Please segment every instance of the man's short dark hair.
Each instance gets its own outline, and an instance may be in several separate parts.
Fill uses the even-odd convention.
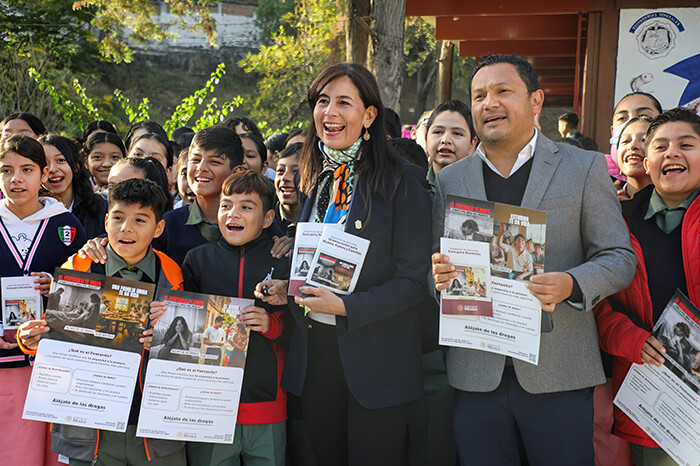
[[[658,128],[665,124],[675,122],[682,122],[689,123],[696,135],[700,136],[700,116],[691,110],[685,107],[677,107],[661,113],[654,119],[647,130],[645,146],[648,147],[653,138],[654,135]]]
[[[446,111],[456,112],[462,115],[466,122],[470,133],[470,139],[476,137],[471,111],[470,107],[465,103],[459,100],[454,99],[442,103],[435,108],[432,112],[426,126],[428,132],[438,115]]]
[[[262,201],[264,213],[273,208],[276,197],[273,181],[260,173],[249,170],[245,171],[233,174],[226,179],[222,186],[222,196],[230,196],[234,194],[245,194],[254,193],[258,194]]]
[[[500,63],[508,63],[513,65],[521,78],[526,85],[529,94],[540,89],[539,79],[534,67],[526,60],[522,57],[510,54],[497,54],[483,55],[476,65],[470,78],[469,87],[470,95],[472,91],[472,82],[474,77],[481,68]]]
[[[576,114],[572,112],[567,112],[569,113],[562,114],[558,119],[559,121],[563,121],[567,124],[570,129],[578,129],[579,122],[579,118]]]
[[[123,181],[114,186],[109,192],[109,201],[108,209],[111,210],[115,203],[122,202],[128,205],[138,204],[142,207],[151,207],[157,222],[161,220],[167,208],[168,203],[168,199],[162,188],[154,182],[146,179],[135,178]]]
[[[224,317],[220,316],[217,316],[215,319],[215,323],[222,322],[226,321],[225,320]]]
[[[229,165],[231,169],[243,164],[244,152],[240,137],[234,130],[228,127],[220,125],[216,125],[202,129],[196,133],[189,148],[199,147],[204,150],[215,150],[220,154],[225,155],[229,161]]]
[[[479,229],[476,221],[472,219],[467,219],[462,223],[461,228],[463,229],[467,228],[473,231],[478,232]]]

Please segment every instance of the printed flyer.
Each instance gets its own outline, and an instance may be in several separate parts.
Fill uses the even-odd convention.
[[[447,196],[447,206],[445,214],[444,237],[441,241],[441,251],[448,256],[459,272],[458,281],[462,276],[460,270],[465,271],[465,281],[468,267],[471,285],[477,294],[473,296],[463,296],[462,312],[455,312],[450,290],[456,286],[453,281],[442,295],[441,305],[440,328],[440,344],[482,350],[510,356],[534,364],[538,364],[542,313],[539,301],[530,294],[526,287],[527,280],[534,274],[544,273],[546,221],[546,212],[509,205],[451,196]],[[473,252],[465,257],[464,252],[474,248],[475,241],[484,245],[479,255]],[[491,310],[490,314],[486,312],[487,306],[484,301],[490,298]],[[489,273],[481,271],[485,263],[490,265]],[[488,285],[482,283],[488,276]],[[473,312],[464,312],[465,307]]]
[[[294,296],[300,296],[301,294],[299,290],[305,283],[311,270],[310,265],[313,259],[324,229],[328,228],[342,231],[342,226],[338,224],[327,224],[307,222],[299,222],[296,227],[296,232],[292,257],[288,294]]]
[[[310,272],[306,284],[312,286],[327,288],[335,293],[344,295],[351,294],[355,287],[370,244],[369,240],[331,228],[326,228],[321,236],[317,249],[310,265]]]
[[[24,322],[40,318],[42,313],[42,302],[39,290],[35,289],[34,277],[28,276],[26,277],[4,277],[0,278],[0,297],[2,297],[2,317],[0,327],[0,335],[3,335],[2,329],[4,329],[4,339],[8,342],[15,342],[16,334],[16,329]]]
[[[145,327],[155,285],[69,270],[57,269],[44,318],[51,329],[40,340],[22,418],[92,428],[125,432],[141,359],[142,345],[138,340]]]
[[[666,349],[665,364],[659,367],[648,364],[633,364],[613,402],[640,427],[680,465],[693,466],[700,464],[700,312],[683,293],[677,290],[654,327],[652,334]]]
[[[185,441],[229,444],[233,442],[249,338],[249,329],[240,322],[241,310],[254,305],[253,300],[160,289],[159,299],[167,304],[167,311],[156,322],[146,377],[137,432],[137,436]]]

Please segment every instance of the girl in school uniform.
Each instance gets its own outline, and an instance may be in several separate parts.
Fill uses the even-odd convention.
[[[41,186],[48,181],[49,172],[43,148],[40,143],[28,136],[13,136],[0,143],[0,188],[4,196],[0,204],[0,277],[19,276],[35,276],[36,287],[44,293],[48,292],[52,271],[80,248],[87,238],[79,221],[56,199],[39,196]],[[3,408],[3,421],[0,428],[0,450],[5,464],[21,464],[26,466],[43,465],[49,423],[22,420],[21,416],[31,374],[30,359],[22,353],[7,334],[0,342],[0,404]]]

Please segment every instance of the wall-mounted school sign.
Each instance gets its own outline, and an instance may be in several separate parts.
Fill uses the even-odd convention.
[[[689,106],[700,114],[700,8],[670,8],[656,10],[634,9],[620,9],[620,16],[615,95],[616,102],[628,93],[641,91],[653,94],[661,103],[664,109],[680,106]]]

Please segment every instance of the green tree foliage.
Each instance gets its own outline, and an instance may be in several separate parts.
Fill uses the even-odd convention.
[[[281,19],[282,24],[287,25],[293,33],[288,33],[284,26],[272,35],[273,44],[269,46],[263,45],[258,53],[254,54],[249,53],[239,64],[249,73],[255,73],[261,76],[257,86],[257,96],[251,112],[251,118],[273,128],[287,127],[307,118],[306,110],[306,97],[309,85],[318,73],[328,64],[333,52],[338,52],[339,41],[333,39],[337,37],[339,31],[337,2],[333,0],[299,0],[293,11],[284,15]]]
[[[135,43],[144,43],[150,40],[161,41],[175,36],[167,28],[173,24],[158,21],[156,8],[152,0],[79,0],[72,3],[76,10],[88,9],[95,12],[90,24],[101,32],[99,43],[99,50],[103,57],[116,63],[125,62],[130,63],[133,57],[133,52],[124,40],[126,36]],[[216,5],[219,0],[165,0],[169,11],[175,15],[177,26],[187,30],[204,33],[213,46],[216,42],[216,22],[210,15],[208,8]]]
[[[273,34],[279,31],[281,26],[284,30],[285,25],[282,21],[282,17],[286,14],[292,12],[295,5],[294,0],[258,0],[258,5],[255,12],[254,24],[261,30],[261,43],[268,46],[273,44]],[[288,30],[289,34],[294,31]]]

